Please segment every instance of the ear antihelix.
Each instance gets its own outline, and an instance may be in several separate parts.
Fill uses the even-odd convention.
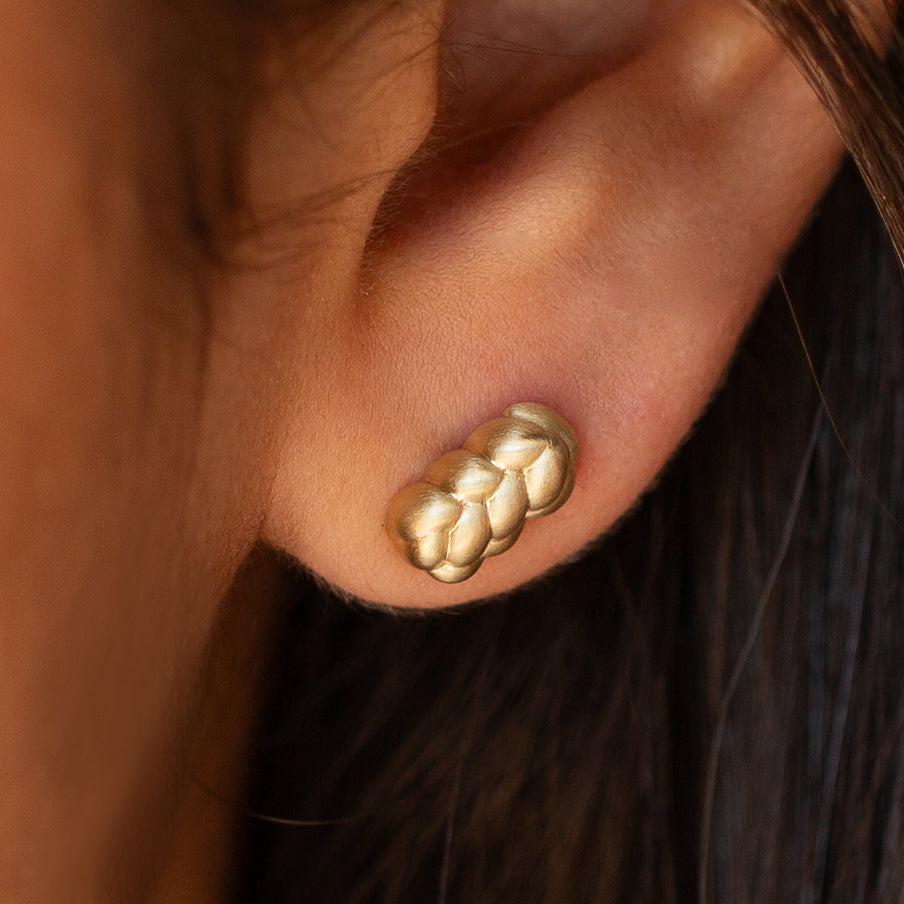
[[[461,448],[451,451],[436,461],[419,481],[400,490],[389,505],[386,528],[397,549],[409,563],[445,583],[457,583],[473,576],[485,559],[507,551],[520,536],[525,520],[550,514],[566,503],[574,486],[578,447],[574,432],[562,417],[544,404],[523,401],[508,407],[501,417],[491,419],[474,430]]]

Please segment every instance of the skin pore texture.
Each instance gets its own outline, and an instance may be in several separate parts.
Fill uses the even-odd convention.
[[[230,814],[187,782],[190,749],[199,775],[214,761],[221,791],[236,781],[273,594],[252,567],[229,593],[242,563],[260,541],[283,549],[345,592],[388,606],[439,608],[505,592],[570,556],[611,526],[658,474],[701,412],[767,286],[837,165],[840,143],[813,95],[774,41],[733,2],[690,0],[651,10],[647,3],[569,4],[397,2],[349,6],[326,31],[315,29],[272,60],[272,82],[248,123],[247,204],[272,227],[241,241],[233,268],[192,265],[166,247],[144,193],[148,171],[169,155],[138,69],[124,49],[140,40],[143,10],[83,0],[2,1],[5,38],[0,53],[2,225],[0,229],[0,569],[0,900],[26,902],[131,900],[215,900],[229,844],[212,845]],[[561,512],[527,528],[516,547],[462,586],[441,586],[398,559],[381,526],[390,496],[481,423],[519,399],[546,402],[570,420],[583,447],[574,497]],[[540,47],[540,61],[525,68],[524,46]]]

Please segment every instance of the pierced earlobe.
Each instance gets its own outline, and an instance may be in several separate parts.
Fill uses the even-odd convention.
[[[578,445],[573,430],[563,418],[546,406],[532,401],[513,404],[499,417],[482,424],[469,436],[463,448],[447,453],[432,465],[421,480],[400,490],[390,504],[385,527],[404,559],[443,583],[457,583],[474,575],[485,558],[507,551],[519,537],[526,519],[551,514],[567,501],[574,487]]]

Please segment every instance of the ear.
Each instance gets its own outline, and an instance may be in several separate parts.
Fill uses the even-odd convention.
[[[517,111],[517,128],[495,128],[493,100],[511,81],[504,64],[470,66],[463,51],[441,68],[439,95],[446,98],[436,144],[397,184],[379,232],[373,233],[357,290],[347,303],[308,309],[300,395],[293,403],[264,534],[333,584],[365,599],[397,606],[444,606],[506,591],[555,565],[608,529],[651,484],[697,419],[725,369],[759,300],[838,164],[840,144],[817,100],[776,42],[732,1],[702,0],[681,4],[667,22],[634,29],[620,51],[580,52],[583,63],[538,79]],[[474,428],[521,400],[544,402],[574,427],[581,449],[573,498],[552,517],[529,523],[517,544],[461,585],[440,585],[399,558],[383,529],[387,508],[396,490],[416,480],[445,452],[459,447]],[[467,135],[490,135],[493,141],[464,141]],[[503,40],[504,17],[491,25]],[[569,22],[561,21],[555,33],[568,36]]]

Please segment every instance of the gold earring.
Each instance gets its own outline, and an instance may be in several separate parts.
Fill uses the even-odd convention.
[[[521,402],[508,407],[502,416],[484,423],[471,434],[462,447],[444,455],[429,468],[422,480],[400,490],[390,503],[385,527],[402,556],[411,564],[444,583],[457,583],[475,574],[485,558],[505,552],[517,541],[526,519],[548,515],[566,502],[574,487],[578,445],[574,432],[563,418],[547,406],[533,402]]]

